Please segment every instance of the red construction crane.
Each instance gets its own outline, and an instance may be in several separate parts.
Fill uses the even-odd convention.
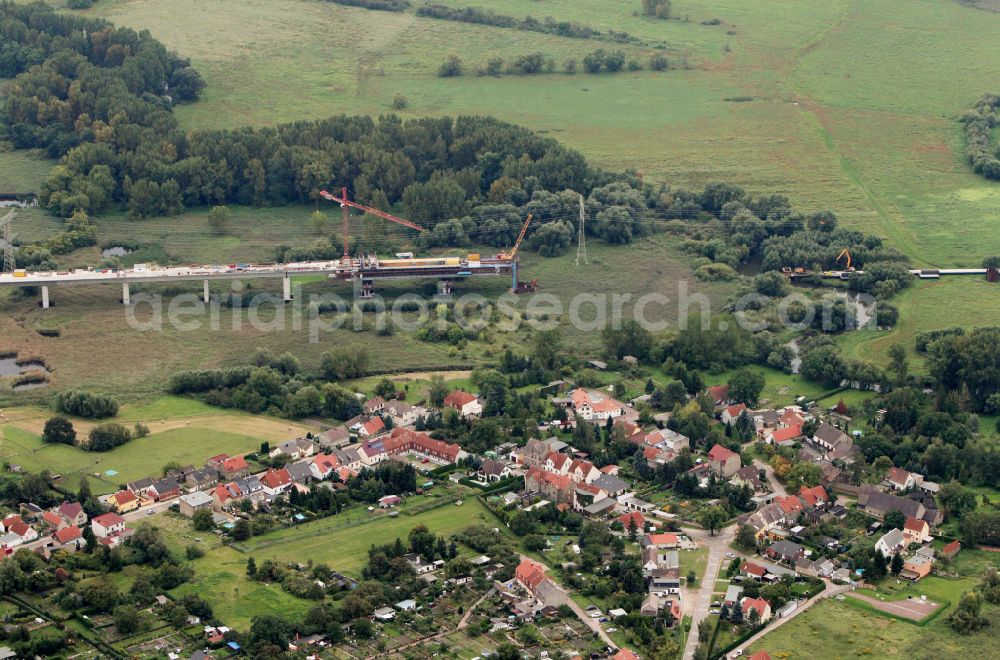
[[[340,198],[324,190],[319,193],[322,198],[341,204],[342,212],[343,259],[349,262],[349,208],[356,208],[365,212],[390,221],[422,232],[424,228],[416,224],[371,207],[348,200],[346,187],[342,187]]]

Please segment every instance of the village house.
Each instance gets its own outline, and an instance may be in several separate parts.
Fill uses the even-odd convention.
[[[412,453],[448,464],[456,464],[468,455],[459,445],[435,439],[424,433],[401,428],[395,428],[389,437],[382,440],[382,447],[386,455],[395,455],[405,453]]]
[[[766,569],[764,567],[750,561],[744,561],[739,568],[739,573],[745,577],[759,581],[764,579],[767,573]]]
[[[322,453],[316,455],[309,464],[309,468],[314,479],[321,481],[329,477],[342,464],[335,454],[328,454]]]
[[[571,392],[570,396],[571,404],[574,414],[582,419],[590,421],[595,420],[604,420],[621,416],[625,414],[625,408],[622,403],[598,391],[579,388]]]
[[[805,548],[802,546],[793,542],[782,540],[774,543],[765,549],[765,555],[774,560],[786,563],[792,565],[801,557],[805,556]]]
[[[539,439],[531,438],[527,442],[523,448],[515,449],[511,454],[510,458],[518,464],[529,468],[539,466],[544,463],[551,450],[548,444]]]
[[[707,388],[706,392],[712,399],[716,406],[721,406],[729,401],[729,395],[728,397],[729,387],[728,383]]]
[[[919,553],[904,560],[903,568],[900,572],[900,577],[913,581],[917,581],[930,574],[933,564],[933,557]]]
[[[179,497],[181,493],[181,489],[179,484],[175,478],[171,477],[166,477],[153,483],[148,489],[147,494],[150,498],[157,502],[163,501]]]
[[[125,519],[114,513],[107,513],[96,517],[91,522],[92,531],[97,538],[107,538],[119,534],[125,530]]]
[[[511,476],[511,466],[504,462],[497,460],[487,458],[481,464],[477,474],[481,480],[488,482],[498,482]]]
[[[953,559],[959,552],[961,548],[961,545],[958,539],[949,543],[942,548],[940,553],[942,557],[949,560]]]
[[[53,530],[57,530],[69,526],[68,522],[56,513],[52,511],[44,511],[42,514],[42,518],[41,522],[49,528]]]
[[[728,479],[734,475],[740,468],[741,462],[739,454],[728,449],[719,444],[715,444],[708,453],[708,460],[710,468],[724,479]]]
[[[748,410],[746,405],[740,402],[739,404],[731,405],[723,409],[720,418],[723,424],[730,426],[735,424],[741,413]]]
[[[383,509],[387,509],[396,506],[402,502],[402,498],[397,495],[387,495],[380,498],[377,502],[379,508]]]
[[[385,400],[380,396],[376,396],[370,399],[369,399],[362,404],[362,409],[365,414],[370,415],[381,413],[385,407]]]
[[[759,623],[764,623],[770,620],[771,616],[771,608],[769,602],[761,598],[755,598],[745,597],[741,599],[740,606],[743,613],[744,620],[755,620]]]
[[[82,532],[77,526],[67,526],[54,532],[52,536],[54,549],[61,549],[71,553],[75,552],[85,545]]]
[[[127,489],[116,492],[110,496],[110,502],[117,513],[122,514],[138,509],[140,505],[140,501],[136,494]]]
[[[481,415],[483,411],[483,407],[478,397],[468,392],[460,390],[456,390],[451,392],[445,397],[444,402],[445,407],[451,408],[459,412],[461,416],[466,418]]]
[[[850,455],[853,449],[853,442],[851,438],[838,428],[823,421],[817,428],[812,437],[812,441],[815,446],[824,452],[824,458],[831,461],[838,458],[845,458]]]
[[[305,438],[298,438],[283,442],[269,452],[269,456],[273,458],[282,455],[288,457],[288,460],[293,461],[312,456],[315,454],[316,445],[311,439]]]
[[[394,400],[387,403],[384,408],[383,413],[389,416],[395,427],[405,427],[414,425],[421,416],[426,414],[426,409],[411,405],[402,401]]]
[[[213,467],[208,466],[196,470],[187,476],[185,483],[188,489],[195,490],[206,490],[216,485],[218,481],[218,470]]]
[[[676,533],[668,532],[653,534],[645,534],[640,541],[643,548],[654,548],[658,550],[676,549],[681,546],[679,537]]]
[[[304,485],[313,480],[313,475],[311,467],[312,462],[307,459],[292,463],[287,464],[285,468],[288,472],[291,479],[294,484]]]
[[[858,494],[858,507],[881,521],[889,511],[899,511],[906,517],[911,517],[925,520],[932,526],[941,523],[943,516],[938,508],[929,509],[919,500],[884,493],[871,486],[862,486]]]
[[[769,489],[768,485],[760,476],[760,468],[750,464],[749,466],[743,467],[736,471],[730,480],[731,484],[738,487],[745,486],[749,487],[755,492],[763,492]]]
[[[181,496],[179,502],[179,510],[181,514],[187,517],[193,517],[196,511],[203,509],[211,509],[213,505],[213,497],[204,491],[196,491]]]
[[[888,470],[883,483],[890,491],[907,491],[916,487],[917,483],[916,475],[900,468],[893,467]]]
[[[57,508],[57,512],[69,525],[81,526],[87,523],[88,517],[81,504],[74,502],[64,502]]]
[[[149,477],[144,477],[144,478],[132,481],[127,483],[126,488],[141,498],[146,497],[149,488],[153,483],[153,479]]]
[[[362,438],[373,438],[385,434],[386,430],[385,424],[381,417],[376,416],[361,424],[358,428],[358,436]]]
[[[269,468],[266,472],[260,479],[265,493],[272,497],[277,496],[287,491],[291,485],[292,481],[289,472],[286,468],[277,469]]]
[[[340,448],[351,443],[351,436],[349,431],[346,426],[338,426],[321,433],[314,438],[322,448],[327,450]]]
[[[799,440],[803,437],[802,426],[797,425],[775,429],[765,436],[765,441],[771,444],[785,447],[794,445]]]
[[[906,538],[908,543],[913,543],[922,544],[931,540],[930,529],[926,520],[907,517],[905,521],[903,533]]]
[[[565,503],[575,507],[576,503],[576,486],[570,477],[543,470],[537,467],[533,467],[526,472],[524,478],[524,491],[529,492],[537,492],[544,498],[557,504]]]
[[[224,460],[219,468],[219,472],[221,477],[227,480],[234,480],[238,478],[245,477],[250,474],[250,468],[243,456],[236,456]]]
[[[823,508],[829,501],[829,497],[824,487],[820,485],[813,487],[808,487],[804,486],[800,487],[799,497],[806,506],[814,508]]]
[[[909,542],[900,529],[892,529],[881,537],[875,544],[875,549],[881,552],[887,558],[905,549]]]

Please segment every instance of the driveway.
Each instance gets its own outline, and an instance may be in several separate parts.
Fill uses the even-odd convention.
[[[691,539],[697,539],[702,547],[708,548],[709,552],[705,573],[701,580],[699,590],[686,592],[692,598],[687,598],[683,607],[684,614],[692,617],[691,625],[683,655],[684,660],[692,659],[698,643],[698,632],[701,622],[707,616],[720,566],[727,553],[732,551],[729,546],[735,536],[736,526],[732,525],[716,532],[716,536],[711,536],[707,530],[691,528],[681,528]]]
[[[555,579],[554,574],[549,568],[543,564],[547,571],[548,576],[556,587],[561,595],[560,600],[571,608],[571,609],[582,622],[596,634],[597,634],[604,643],[613,648],[617,648],[617,644],[613,642],[608,634],[606,633],[598,620],[590,617],[580,605],[574,601],[562,586]],[[536,559],[523,555],[519,555],[522,560],[526,559],[539,563]]]
[[[773,492],[779,496],[784,497],[788,494],[785,488],[778,480],[775,475],[772,467],[768,464],[754,457],[753,461],[753,465],[759,469],[764,470],[767,479]]]

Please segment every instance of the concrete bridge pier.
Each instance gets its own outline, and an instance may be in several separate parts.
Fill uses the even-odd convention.
[[[203,280],[203,300],[205,304],[208,304],[210,299],[210,285],[209,280]]]
[[[290,277],[286,275],[283,279],[283,301],[288,302],[292,301],[293,299],[291,288],[291,281]]]
[[[438,296],[442,298],[446,298],[452,296],[452,281],[445,279],[443,279],[438,281]]]
[[[130,304],[130,290],[128,281],[122,284],[122,302],[125,306]]]
[[[50,307],[49,292],[47,285],[41,285],[42,309],[47,309]]]

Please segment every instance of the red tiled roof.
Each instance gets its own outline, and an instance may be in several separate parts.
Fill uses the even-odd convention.
[[[119,506],[127,504],[130,502],[138,500],[137,496],[132,491],[126,490],[116,492],[112,496]]]
[[[616,520],[622,524],[625,530],[629,530],[634,520],[635,528],[640,531],[644,529],[645,522],[645,517],[639,512],[629,512],[618,517]]]
[[[707,389],[708,394],[713,397],[717,404],[726,400],[729,389],[729,384],[718,385]]]
[[[385,425],[383,421],[380,417],[375,417],[363,425],[361,430],[367,435],[372,435],[383,429]]]
[[[961,545],[958,540],[954,540],[943,547],[941,553],[947,556],[951,556],[957,553],[961,549]]]
[[[904,484],[910,476],[909,472],[900,468],[892,467],[887,471],[886,480],[899,484]]]
[[[748,660],[771,660],[771,656],[765,651],[759,651],[749,656]]]
[[[770,437],[773,443],[778,443],[797,438],[802,436],[802,428],[798,424],[774,430]]]
[[[477,400],[477,397],[471,393],[460,390],[456,390],[449,393],[444,400],[444,405],[460,410],[464,406]]]
[[[527,559],[523,559],[517,567],[515,571],[515,578],[529,589],[533,591],[535,587],[545,579],[545,568],[537,562]]]
[[[222,464],[223,471],[228,472],[234,472],[246,469],[248,468],[248,464],[243,456],[237,456],[225,460]]]
[[[109,528],[117,524],[122,524],[125,522],[122,517],[115,513],[106,513],[94,518],[93,522],[98,524],[106,528]]]
[[[53,537],[62,545],[77,539],[82,538],[82,532],[77,526],[68,526],[54,532]]]
[[[21,522],[22,520],[21,516],[17,514],[13,514],[3,519],[3,525],[5,528],[9,528],[18,522]]]
[[[565,490],[574,484],[568,475],[562,475],[546,471],[537,467],[533,467],[528,470],[526,476],[542,482],[553,484],[560,490]]]
[[[792,514],[802,510],[804,508],[801,500],[797,497],[793,495],[781,498],[776,498],[776,502],[785,514]]]
[[[734,456],[738,456],[738,454],[717,443],[711,449],[708,454],[709,459],[713,462],[723,462],[727,461]]]
[[[627,648],[621,648],[613,657],[612,655],[612,660],[639,660],[639,656]]]
[[[50,525],[54,527],[59,527],[60,525],[64,524],[64,520],[60,516],[53,512],[49,511],[45,511],[42,516],[44,521]]]
[[[59,515],[63,516],[64,518],[71,519],[75,518],[83,509],[81,504],[74,502],[65,502],[60,505],[58,511]]]
[[[916,532],[921,533],[928,527],[928,524],[925,520],[909,517],[905,519],[904,529]]]
[[[426,434],[396,427],[389,438],[382,441],[386,451],[390,453],[395,453],[402,451],[414,450],[446,457],[455,462],[461,450],[460,446],[456,444],[434,439]]]
[[[729,416],[734,418],[738,417],[741,412],[747,409],[746,405],[742,403],[729,406],[725,409],[725,413],[728,413]]]
[[[678,536],[673,533],[660,533],[658,534],[653,534],[649,535],[650,542],[655,545],[667,545],[672,544],[676,545],[679,541]]]
[[[22,520],[15,523],[8,527],[8,531],[18,535],[19,536],[25,536],[31,528],[29,525]]]
[[[262,483],[269,488],[274,489],[291,483],[291,478],[287,468],[282,468],[277,470],[270,468],[261,479]]]
[[[224,503],[232,498],[228,487],[224,485],[218,485],[212,491],[214,496],[220,503]]]
[[[766,568],[749,561],[744,561],[740,567],[740,572],[747,573],[761,577],[763,577],[766,573]]]
[[[740,605],[745,616],[751,609],[756,610],[759,617],[763,617],[768,606],[769,608],[769,603],[765,600],[761,598],[754,598],[746,597]]]
[[[825,502],[829,500],[827,493],[821,484],[820,485],[810,488],[803,486],[800,488],[799,495],[801,498],[807,505],[812,506],[816,505],[820,501]]]

